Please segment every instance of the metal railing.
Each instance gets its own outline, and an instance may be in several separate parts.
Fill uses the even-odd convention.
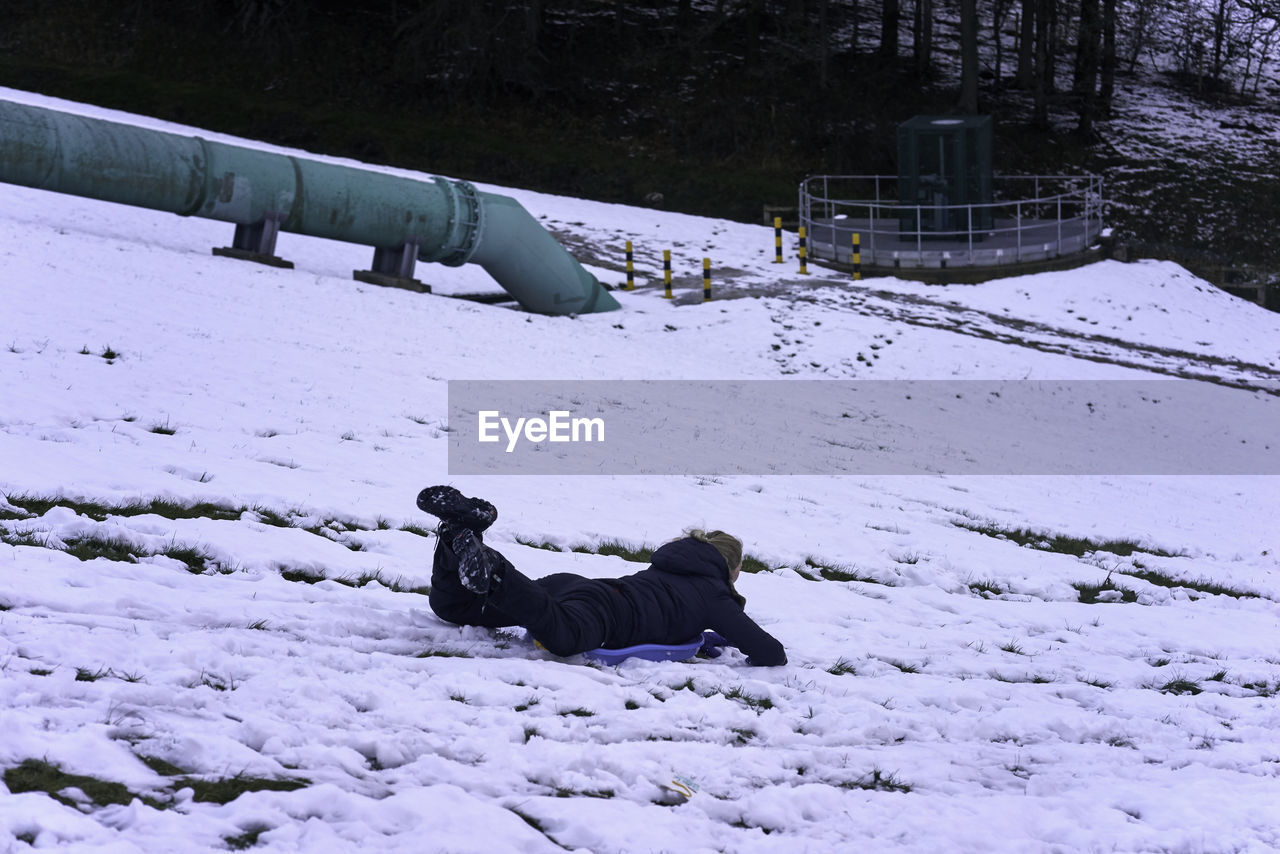
[[[1087,250],[1101,236],[1103,208],[1102,179],[1098,176],[996,176],[993,180],[993,202],[978,204],[904,204],[898,201],[898,176],[820,176],[808,177],[799,187],[799,224],[807,229],[809,257],[839,262],[852,258],[852,234],[860,235],[861,262],[867,266],[906,267],[991,266],[1060,257]]]

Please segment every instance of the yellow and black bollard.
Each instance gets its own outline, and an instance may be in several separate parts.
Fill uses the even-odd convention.
[[[633,251],[633,245],[632,241],[628,240],[625,245],[626,283],[626,290],[630,291],[635,289],[634,274]]]
[[[853,280],[860,281],[862,277],[861,270],[860,234],[856,232],[852,234],[852,253],[853,275]]]
[[[711,262],[709,258],[704,257],[703,262],[703,283],[704,301],[710,301],[712,297],[711,292],[711,271],[710,273]]]
[[[774,263],[784,263],[783,248],[782,225],[781,217],[774,217],[775,243],[775,256]]]
[[[673,299],[672,286],[671,250],[664,250],[663,255],[663,267],[665,292],[664,297],[668,299]]]
[[[804,226],[799,226],[798,233],[799,246],[798,250],[799,262],[799,274],[804,275],[808,275],[807,264],[807,253],[806,230]]]

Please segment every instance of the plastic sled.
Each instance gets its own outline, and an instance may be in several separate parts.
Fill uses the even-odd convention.
[[[703,642],[703,637],[698,635],[684,642],[676,644],[641,644],[617,649],[599,648],[582,653],[589,659],[608,665],[616,665],[629,658],[638,658],[651,661],[679,661],[695,657]]]

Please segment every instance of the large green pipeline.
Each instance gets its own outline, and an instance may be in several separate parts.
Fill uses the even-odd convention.
[[[519,203],[508,197],[477,191],[471,184],[437,177],[424,181],[236,146],[0,100],[0,181],[151,209],[230,222],[241,228],[278,230],[372,246],[385,253],[416,249],[418,260],[452,265],[478,263],[527,311],[548,314],[590,313],[618,309],[618,303]]]

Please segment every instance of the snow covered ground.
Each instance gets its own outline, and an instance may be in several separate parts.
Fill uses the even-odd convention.
[[[369,249],[283,234],[278,251],[298,266],[284,271],[211,256],[231,227],[0,185],[0,770],[0,852],[52,846],[79,851],[895,851],[911,852],[1262,851],[1280,847],[1280,565],[1274,519],[1280,482],[1272,476],[449,477],[448,379],[810,379],[1083,380],[1183,378],[1257,394],[1280,380],[1280,316],[1228,296],[1168,263],[1101,263],[1079,270],[943,289],[890,279],[851,284],[834,272],[774,264],[771,229],[509,190],[607,281],[619,283],[623,240],[636,241],[641,288],[616,293],[622,312],[553,319],[442,296],[495,289],[480,269],[421,268],[438,295],[425,296],[353,283]],[[605,544],[656,545],[695,525],[736,531],[764,568],[739,582],[751,615],[788,647],[787,667],[751,669],[741,657],[603,668],[538,652],[519,633],[445,625],[427,607],[432,521],[413,508],[417,489],[442,480],[493,500],[502,512],[489,540],[532,575],[568,570],[608,578],[643,566],[599,553]],[[702,256],[714,258],[718,299],[661,299],[661,249],[673,248],[679,288],[696,288]],[[164,127],[9,89],[3,97]],[[677,775],[699,786],[686,802],[664,788]]]

